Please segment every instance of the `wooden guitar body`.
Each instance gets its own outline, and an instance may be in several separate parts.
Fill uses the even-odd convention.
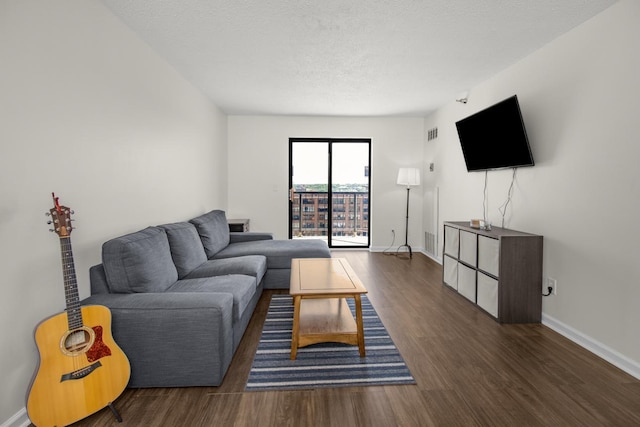
[[[106,407],[118,397],[126,387],[130,376],[130,365],[126,356],[111,337],[111,312],[104,306],[83,306],[81,310],[85,326],[74,331],[69,331],[67,313],[63,312],[42,321],[36,328],[35,339],[39,354],[39,364],[30,388],[27,406],[28,416],[35,426],[62,426],[71,424]]]

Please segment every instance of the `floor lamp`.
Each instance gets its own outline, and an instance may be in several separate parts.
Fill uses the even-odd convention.
[[[406,218],[405,239],[405,243],[398,247],[398,251],[403,247],[407,247],[409,252],[409,257],[412,258],[412,251],[411,247],[408,243],[408,231],[409,209],[409,198],[410,190],[411,186],[420,186],[420,168],[400,168],[398,173],[397,184],[400,185],[406,185],[407,191]]]

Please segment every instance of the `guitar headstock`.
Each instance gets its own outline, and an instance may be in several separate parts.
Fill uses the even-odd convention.
[[[69,208],[59,204],[59,199],[53,192],[52,194],[54,206],[48,213],[52,218],[48,223],[54,225],[54,228],[49,231],[55,232],[61,237],[68,237],[70,234],[73,228],[71,224],[73,211]]]

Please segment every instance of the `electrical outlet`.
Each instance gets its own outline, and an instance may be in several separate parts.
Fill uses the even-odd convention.
[[[551,277],[543,277],[542,280],[542,293],[547,296],[552,295],[558,295],[558,281],[555,279]]]
[[[543,294],[545,294],[549,293],[552,295],[557,295],[557,280],[553,278],[549,277],[545,277],[543,281]],[[549,288],[551,288],[551,292],[549,292]]]

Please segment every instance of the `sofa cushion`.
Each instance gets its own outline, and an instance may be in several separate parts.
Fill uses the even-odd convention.
[[[240,320],[244,312],[249,305],[256,291],[255,278],[251,276],[241,275],[226,275],[207,278],[199,278],[179,280],[168,289],[169,292],[204,292],[227,293],[233,295],[233,322]]]
[[[239,274],[251,276],[256,278],[256,286],[262,281],[267,269],[267,264],[266,257],[259,255],[254,255],[250,256],[243,256],[231,258],[209,260],[203,263],[188,274],[185,279],[219,276],[233,274]]]
[[[324,241],[318,240],[305,239],[303,240],[262,240],[250,242],[243,242],[231,244],[216,254],[214,258],[219,259],[235,257],[247,255],[255,255],[260,254],[267,257],[267,269],[291,269],[291,258],[330,258],[331,256],[328,246]]]
[[[110,240],[104,243],[102,249],[102,258],[108,284],[111,292],[120,293],[153,292],[163,292],[176,282],[178,276],[177,271],[172,259],[167,235],[162,228],[154,227],[149,227],[145,229]]]
[[[180,222],[178,223],[160,225],[166,232],[168,239],[172,258],[177,270],[179,280],[207,261],[207,257],[200,237],[194,225],[188,222]]]
[[[199,234],[206,253],[207,257],[211,258],[217,253],[228,245],[230,240],[229,233],[229,227],[226,218],[225,212],[221,210],[215,210],[190,220],[191,223],[194,224]]]

